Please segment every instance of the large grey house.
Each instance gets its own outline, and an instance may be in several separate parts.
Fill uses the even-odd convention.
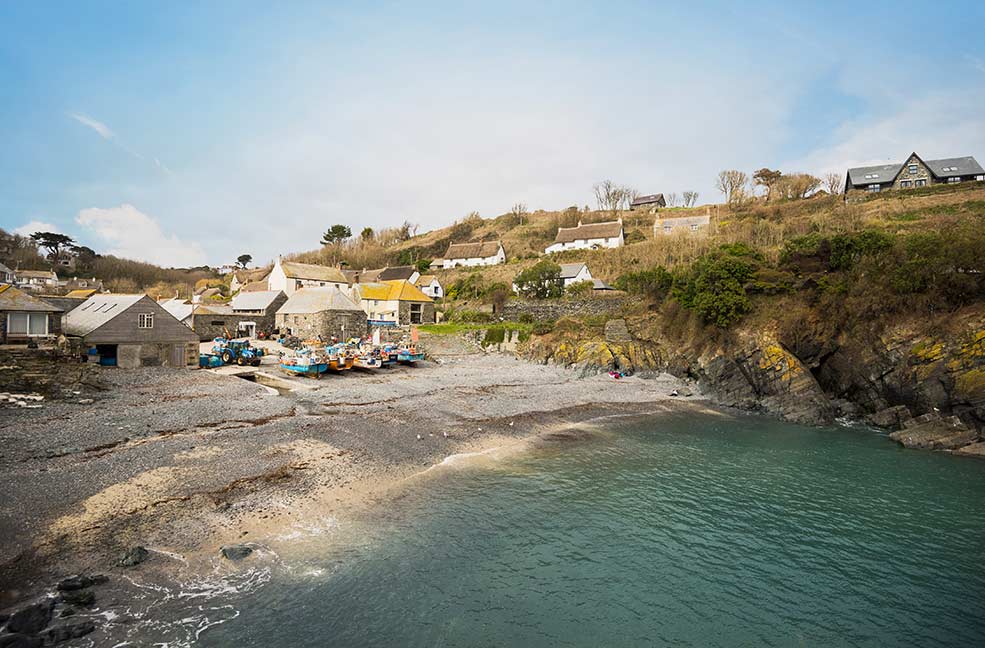
[[[954,184],[964,182],[985,180],[985,171],[972,156],[931,160],[923,160],[914,152],[904,162],[882,165],[852,168],[848,169],[844,191],[846,195],[851,192],[878,192],[893,189],[905,189],[940,184]]]

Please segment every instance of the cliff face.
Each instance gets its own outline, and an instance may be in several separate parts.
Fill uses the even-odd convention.
[[[605,335],[591,338],[572,336],[534,338],[520,352],[532,360],[576,366],[586,373],[613,369],[645,374],[664,371],[695,381],[702,392],[726,405],[757,411],[802,424],[827,424],[839,415],[860,419],[899,432],[892,437],[907,446],[950,450],[966,454],[985,454],[982,432],[985,427],[985,308],[978,307],[942,320],[916,319],[901,321],[876,333],[861,324],[850,331],[840,331],[820,317],[807,317],[793,325],[770,321],[745,324],[721,336],[709,336],[707,329],[690,329],[683,333],[658,318],[641,323],[610,321]]]

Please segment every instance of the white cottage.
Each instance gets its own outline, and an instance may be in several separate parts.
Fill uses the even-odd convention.
[[[347,286],[348,282],[344,274],[338,268],[318,265],[284,261],[279,256],[268,277],[267,282],[269,291],[282,291],[289,296],[301,288],[310,287],[330,287],[335,286],[341,289]]]
[[[459,266],[471,267],[478,266],[488,266],[506,263],[506,255],[501,241],[487,241],[483,242],[451,244],[446,252],[443,263],[445,269],[453,268]]]
[[[554,242],[544,250],[549,254],[566,250],[616,248],[623,246],[625,242],[623,223],[620,217],[619,220],[599,223],[583,224],[579,221],[578,226],[571,228],[559,228]]]
[[[568,263],[566,264],[560,264],[561,270],[560,276],[564,283],[564,287],[577,283],[594,280],[586,264],[582,263]]]
[[[668,235],[678,232],[696,233],[709,226],[711,217],[709,212],[703,215],[666,218],[657,218],[654,223],[653,232],[655,238],[664,235]]]
[[[435,275],[428,274],[426,275],[420,275],[415,282],[415,285],[425,294],[434,299],[441,299],[444,295],[443,288]]]

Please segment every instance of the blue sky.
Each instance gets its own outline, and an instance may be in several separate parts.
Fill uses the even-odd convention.
[[[798,8],[791,3],[501,2],[395,3],[258,2],[0,3],[0,227],[25,231],[48,225],[96,249],[170,265],[222,263],[246,251],[262,262],[284,252],[314,248],[323,230],[335,222],[379,228],[409,220],[426,229],[443,226],[475,209],[486,217],[506,212],[515,201],[546,210],[591,203],[593,183],[606,177],[646,192],[698,190],[700,203],[718,201],[713,179],[721,168],[753,170],[762,166],[821,174],[855,164],[901,158],[914,149],[926,157],[985,154],[985,8],[979,3],[830,2]]]

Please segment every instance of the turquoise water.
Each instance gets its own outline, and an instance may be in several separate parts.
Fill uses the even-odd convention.
[[[274,573],[269,583],[235,603],[240,616],[200,634],[200,646],[985,646],[985,462],[903,449],[869,430],[810,429],[759,419],[687,415],[616,425],[576,442],[558,443],[473,468],[452,470],[420,482],[368,531],[364,540],[314,561],[318,576],[300,577]]]

